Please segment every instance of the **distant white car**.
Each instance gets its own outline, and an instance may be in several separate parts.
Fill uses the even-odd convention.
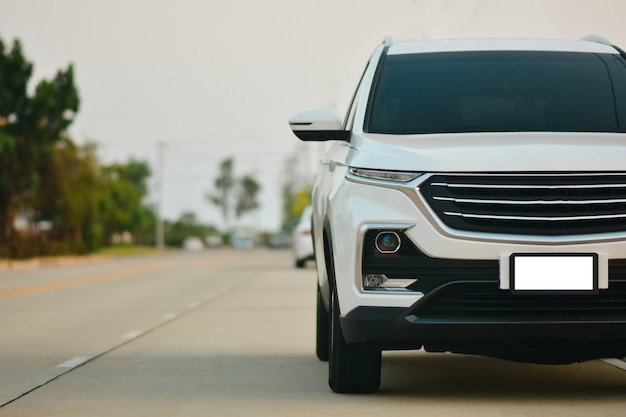
[[[298,223],[294,229],[293,234],[293,247],[294,263],[297,268],[301,268],[305,267],[307,261],[315,259],[314,255],[311,231],[311,225],[312,207],[308,205],[304,210]]]
[[[183,249],[187,251],[201,251],[205,249],[205,246],[200,238],[195,236],[190,236],[185,239],[183,243]]]
[[[213,235],[205,238],[204,242],[205,240],[206,247],[212,248],[216,248],[222,246],[224,242],[221,236]]]

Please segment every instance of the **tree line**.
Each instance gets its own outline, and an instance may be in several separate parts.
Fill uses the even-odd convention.
[[[100,165],[97,156],[97,143],[78,145],[66,133],[80,108],[80,98],[75,82],[73,64],[58,71],[52,79],[39,81],[32,93],[27,89],[33,72],[33,64],[25,57],[21,43],[17,39],[9,46],[0,38],[0,258],[23,258],[37,256],[87,253],[115,243],[128,243],[129,237],[133,244],[155,245],[157,218],[153,207],[144,204],[148,191],[147,182],[151,175],[151,169],[146,162],[133,159],[121,164]],[[207,194],[206,199],[220,208],[226,228],[226,234],[231,231],[233,215],[236,219],[260,207],[256,197],[261,187],[251,175],[234,177],[234,158],[226,158],[220,165],[213,192]],[[193,213],[186,212],[175,222],[165,222],[165,241],[167,245],[180,246],[186,236],[216,234],[217,228],[200,224]]]
[[[101,166],[98,162],[94,142],[79,147],[66,133],[79,110],[80,100],[72,64],[58,71],[52,79],[39,81],[31,94],[27,88],[33,72],[33,64],[25,57],[21,43],[17,39],[9,46],[0,38],[0,258],[17,258],[54,254],[85,253],[111,243],[117,233],[128,230],[141,239],[149,239],[150,229],[155,224],[153,211],[141,203],[147,193],[146,182],[151,173],[147,163],[130,159],[128,163]]]

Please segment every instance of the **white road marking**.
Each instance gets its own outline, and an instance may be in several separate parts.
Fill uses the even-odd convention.
[[[212,293],[210,294],[208,294],[206,298],[207,300],[211,300],[216,298],[216,295]]]
[[[90,360],[91,358],[92,357],[82,356],[78,356],[70,359],[58,365],[57,364],[57,368],[73,368],[82,364]]]
[[[176,313],[169,313],[163,316],[163,320],[170,321],[177,317],[179,315]]]
[[[122,338],[127,339],[133,339],[137,337],[143,333],[142,331],[134,330],[132,331],[130,331],[122,335]]]
[[[199,307],[199,303],[197,302],[193,302],[189,304],[189,308],[192,309],[198,308]]]
[[[609,358],[607,359],[602,359],[602,361],[606,363],[626,371],[626,362],[625,362],[622,360],[613,358]]]

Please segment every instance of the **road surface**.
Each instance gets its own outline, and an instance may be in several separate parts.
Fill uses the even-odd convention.
[[[98,261],[74,265],[44,266],[0,271],[0,416],[322,416],[608,416],[624,416],[626,408],[626,371],[602,361],[564,366],[527,365],[473,356],[416,352],[384,352],[381,391],[367,395],[337,395],[327,387],[327,365],[314,356],[315,268],[294,269],[289,252],[258,249],[250,251],[215,250],[196,253],[173,252],[158,256]]]

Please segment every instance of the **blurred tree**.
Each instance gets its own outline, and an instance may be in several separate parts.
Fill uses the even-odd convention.
[[[206,198],[221,210],[222,217],[226,227],[226,230],[230,231],[231,227],[231,216],[233,193],[236,184],[236,180],[234,176],[234,161],[232,157],[223,160],[220,164],[218,177],[214,180],[215,194],[206,193]]]
[[[101,189],[100,204],[100,213],[106,242],[111,243],[114,235],[127,231],[133,234],[144,232],[150,226],[154,224],[154,215],[150,209],[141,203],[147,192],[146,181],[152,173],[147,163],[132,159],[126,164],[114,164],[102,167],[100,174],[100,185]]]
[[[237,201],[235,211],[236,218],[239,219],[244,214],[256,210],[259,206],[257,198],[259,192],[261,188],[260,184],[250,175],[245,175],[239,182],[238,186]]]
[[[41,186],[39,191],[35,194],[35,200],[33,206],[37,211],[36,221],[48,221],[52,223],[52,234],[57,238],[71,241],[85,245],[85,250],[93,250],[99,246],[102,231],[99,220],[98,162],[96,156],[96,145],[91,142],[81,147],[77,146],[68,138],[64,138],[55,145],[51,163],[43,165],[40,169]]]
[[[285,183],[282,191],[283,199],[283,210],[282,231],[290,231],[298,221],[305,207],[311,204],[311,187],[300,189],[295,189],[292,183]]]
[[[311,204],[311,188],[304,188],[306,189],[301,189],[295,192],[291,209],[292,214],[295,219],[299,219],[303,212],[306,207]]]
[[[232,226],[231,220],[233,213],[237,220],[246,213],[253,211],[259,207],[257,197],[261,187],[259,183],[250,175],[239,178],[235,177],[234,170],[234,159],[231,157],[222,161],[220,165],[218,177],[214,181],[215,192],[213,194],[207,193],[206,198],[211,202],[220,208],[227,232],[231,232]]]
[[[282,219],[281,230],[287,232],[291,231],[299,220],[305,207],[311,204],[312,178],[309,169],[308,159],[309,155],[306,148],[297,148],[292,155],[285,159],[284,164],[284,168],[282,190]]]
[[[178,247],[182,247],[184,242],[187,237],[197,237],[204,239],[209,236],[217,233],[215,227],[201,224],[196,217],[195,213],[187,211],[182,213],[178,220],[174,223],[166,222],[165,229],[165,241],[167,246]]]
[[[113,165],[117,171],[121,179],[130,183],[133,184],[143,197],[148,193],[147,180],[151,175],[151,171],[150,168],[146,162],[138,161],[131,158],[127,164],[117,164]]]
[[[288,182],[283,184],[282,189],[282,216],[281,231],[290,231],[293,227],[296,221],[295,217],[294,217],[292,208],[294,204],[295,197],[291,189],[291,184]]]
[[[32,96],[28,95],[27,86],[32,74],[33,65],[25,58],[19,41],[15,40],[11,48],[6,48],[4,43],[0,38],[0,243],[8,241],[13,231],[14,218],[17,210],[26,209],[25,202],[29,200],[29,195],[41,188],[41,173],[45,164],[53,164],[54,145],[61,140],[63,134],[72,122],[79,107],[79,95],[74,83],[74,72],[71,64],[66,70],[60,70],[51,81],[43,80],[36,87]]]

